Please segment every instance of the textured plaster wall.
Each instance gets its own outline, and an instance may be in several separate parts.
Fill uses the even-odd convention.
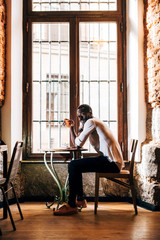
[[[43,163],[38,164],[34,163],[28,164],[23,163],[22,166],[21,181],[24,188],[21,195],[28,199],[34,198],[39,200],[44,199],[51,198],[59,193],[59,190],[55,182],[52,177]],[[93,173],[85,173],[83,174],[84,186],[84,194],[88,197],[94,197],[95,195],[95,174]],[[68,165],[66,164],[62,165],[58,164],[55,164],[55,168],[62,184],[64,187],[67,176],[68,170]],[[104,195],[103,190],[101,186],[100,193],[103,197]]]
[[[144,201],[153,205],[158,208],[160,208],[160,56],[160,43],[159,39],[160,27],[160,4],[158,0],[153,1],[151,0],[144,0],[144,50],[145,88],[146,101],[147,105],[146,138],[142,145],[142,151],[141,163],[136,165],[136,178],[137,190],[139,198]]]

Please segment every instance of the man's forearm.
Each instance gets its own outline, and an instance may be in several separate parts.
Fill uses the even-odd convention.
[[[75,132],[73,125],[70,129],[71,137],[72,144],[75,146],[75,139],[77,136]]]

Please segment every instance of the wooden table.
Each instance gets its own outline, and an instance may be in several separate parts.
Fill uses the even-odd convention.
[[[0,145],[0,152],[3,152],[3,178],[6,178],[7,176],[7,149],[8,151],[7,145]],[[3,198],[3,218],[7,218],[7,206],[5,201],[4,200]],[[5,190],[7,190],[6,188]]]
[[[55,202],[57,202],[57,206],[56,209],[58,209],[60,204],[61,204],[68,201],[68,197],[67,193],[68,189],[68,180],[69,176],[67,174],[67,176],[64,187],[62,185],[54,166],[54,164],[67,164],[71,161],[69,160],[63,160],[59,161],[53,160],[53,156],[55,152],[63,153],[64,152],[69,152],[71,156],[71,160],[73,160],[77,158],[83,158],[83,154],[82,153],[83,151],[87,151],[87,149],[80,148],[74,147],[68,147],[66,148],[45,149],[41,151],[45,152],[44,153],[44,162],[46,167],[50,173],[57,185],[59,190],[59,195],[54,197],[54,201],[51,204],[47,203],[46,204],[46,205],[49,209]],[[51,161],[47,162],[46,156],[49,152],[50,156],[50,160]]]

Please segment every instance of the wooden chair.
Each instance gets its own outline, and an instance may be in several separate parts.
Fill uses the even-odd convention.
[[[95,207],[94,211],[96,215],[97,211],[98,204],[99,186],[99,179],[101,178],[105,178],[117,183],[123,186],[124,187],[131,189],[132,198],[135,211],[136,216],[138,214],[136,202],[136,196],[133,179],[133,172],[134,166],[135,154],[137,146],[138,140],[132,139],[131,142],[131,158],[129,170],[121,170],[120,173],[96,173],[95,184]],[[124,182],[118,179],[128,179],[128,183]]]
[[[23,218],[23,217],[19,203],[15,191],[13,184],[13,182],[17,173],[20,159],[22,151],[23,146],[23,142],[21,142],[17,141],[14,148],[11,159],[9,167],[6,178],[0,178],[0,190],[1,188],[3,195],[5,203],[6,201],[6,206],[8,211],[11,222],[14,230],[16,230],[16,228],[14,222],[9,205],[7,193],[11,190],[12,190],[14,197],[16,201],[17,205],[21,218],[22,220]],[[10,185],[10,188],[7,187]]]

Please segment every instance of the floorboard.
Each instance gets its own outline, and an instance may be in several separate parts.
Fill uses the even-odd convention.
[[[9,219],[5,220],[0,219],[0,224],[3,234],[0,239],[5,240],[39,240],[43,239],[50,240],[99,240],[111,239],[116,240],[160,240],[160,235],[159,227],[160,219],[160,212],[154,212],[138,207],[139,214],[135,216],[132,204],[126,203],[99,203],[97,215],[94,215],[94,203],[88,203],[88,207],[78,214],[70,216],[53,216],[53,209],[46,209],[45,203],[31,202],[21,203],[22,211],[25,219],[21,221],[15,204],[11,206],[11,207],[17,230],[16,232],[12,231],[12,227]],[[1,217],[2,215],[2,208],[1,210]]]

